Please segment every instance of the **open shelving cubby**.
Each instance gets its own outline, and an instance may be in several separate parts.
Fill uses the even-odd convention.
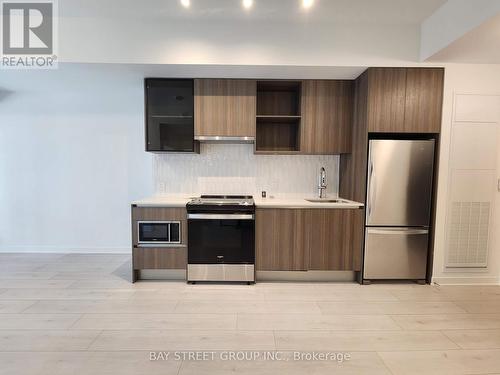
[[[256,137],[255,154],[274,154],[278,153],[291,154],[300,152],[300,134],[301,112],[300,98],[301,98],[301,81],[257,81],[257,88]]]

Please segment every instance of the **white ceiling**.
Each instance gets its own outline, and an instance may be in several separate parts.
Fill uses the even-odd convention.
[[[242,7],[242,0],[192,0],[189,8],[183,8],[179,0],[65,0],[59,2],[59,28],[60,62],[79,63],[96,63],[196,65],[291,66],[341,67],[366,66],[403,66],[419,63],[420,35],[420,23],[443,4],[446,0],[314,0],[314,5],[307,10],[302,7],[302,0],[254,0],[254,7],[248,11]]]
[[[162,19],[182,18],[208,20],[233,19],[237,18],[248,19],[285,19],[289,21],[298,21],[307,20],[308,22],[323,21],[355,24],[359,23],[396,24],[419,24],[439,7],[447,0],[315,0],[314,4],[309,10],[304,10],[301,5],[301,0],[254,0],[254,5],[250,11],[243,10],[240,0],[191,0],[191,6],[187,9],[181,6],[179,0],[149,0],[145,1],[129,0],[65,0],[59,2],[59,12],[62,17],[131,18]]]
[[[453,42],[448,46],[431,57],[427,61],[439,62],[468,63],[500,64],[500,14],[485,22],[462,37]]]

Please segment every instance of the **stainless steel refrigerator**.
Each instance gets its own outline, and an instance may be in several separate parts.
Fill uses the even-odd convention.
[[[397,279],[424,280],[426,276],[430,224],[435,140],[370,139],[369,143],[367,181],[363,281],[382,279]]]

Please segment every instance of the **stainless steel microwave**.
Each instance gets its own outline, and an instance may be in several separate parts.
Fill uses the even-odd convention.
[[[137,225],[138,241],[138,246],[161,246],[179,244],[181,243],[181,225],[180,221],[138,221]]]

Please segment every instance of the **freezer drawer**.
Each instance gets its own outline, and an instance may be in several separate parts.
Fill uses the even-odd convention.
[[[427,229],[415,228],[366,228],[364,266],[363,279],[425,279],[426,275],[426,271],[428,248],[428,238],[429,234]]]

